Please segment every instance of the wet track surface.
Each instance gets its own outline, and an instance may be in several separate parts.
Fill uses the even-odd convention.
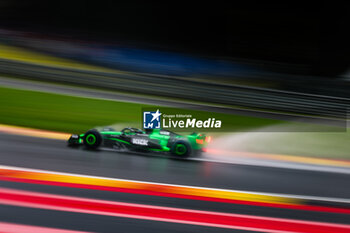
[[[83,149],[72,149],[67,147],[64,141],[0,134],[0,164],[4,165],[97,176],[184,185],[262,192],[303,195],[325,197],[350,198],[350,175],[342,174],[252,166],[230,164],[217,162],[195,161],[173,159],[158,155],[147,154],[145,155],[104,151],[87,151]],[[6,188],[44,193],[122,202],[189,209],[282,218],[348,224],[350,223],[350,214],[345,214],[274,208],[250,205],[225,203],[158,196],[96,190],[7,181],[1,180],[0,188]],[[106,232],[200,232],[210,229],[210,232],[241,232],[241,230],[236,230],[213,227],[155,221],[62,211],[41,209],[7,205],[0,205],[0,221],[82,231]]]
[[[106,151],[88,151],[81,148],[77,149],[68,148],[64,141],[0,134],[0,145],[1,149],[0,164],[7,165],[64,172],[129,179],[185,185],[191,185],[215,188],[233,189],[240,190],[317,196],[350,198],[349,175],[308,171],[293,170],[254,166],[237,165],[222,163],[194,161],[167,158],[160,155],[144,154],[121,153]]]

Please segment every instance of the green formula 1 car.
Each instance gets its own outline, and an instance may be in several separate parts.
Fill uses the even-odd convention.
[[[84,134],[74,134],[69,138],[68,143],[69,146],[78,146],[83,145],[89,149],[96,149],[100,147],[105,147],[114,149],[118,151],[131,151],[156,152],[168,152],[175,156],[182,157],[187,157],[193,154],[197,154],[204,149],[211,138],[202,134],[194,133],[188,135],[182,136],[167,130],[154,129],[145,131],[134,128],[125,128],[121,131],[116,131],[111,128],[106,128],[102,130],[91,129]]]

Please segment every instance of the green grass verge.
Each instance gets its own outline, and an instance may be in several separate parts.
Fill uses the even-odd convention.
[[[66,132],[80,132],[96,126],[112,124],[116,122],[120,123],[133,122],[137,122],[140,118],[140,113],[141,105],[131,103],[107,101],[94,99],[82,98],[33,91],[29,91],[5,88],[0,88],[0,123],[15,125]]]
[[[155,106],[133,103],[112,101],[77,97],[33,91],[22,90],[0,87],[0,123],[14,125],[65,132],[80,133],[92,128],[99,126],[104,126],[116,124],[123,126],[141,127],[141,116],[142,107],[157,107]],[[229,129],[233,131],[240,130],[244,131],[268,125],[279,123],[280,122],[275,120],[216,113],[215,115],[216,119],[221,119]]]

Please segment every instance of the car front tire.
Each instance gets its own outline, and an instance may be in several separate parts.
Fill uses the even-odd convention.
[[[97,130],[93,129],[88,131],[84,134],[83,141],[83,142],[86,148],[91,149],[96,149],[101,145],[102,141],[102,137],[100,133]]]

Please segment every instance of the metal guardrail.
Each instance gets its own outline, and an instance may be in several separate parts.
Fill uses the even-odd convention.
[[[282,91],[264,88],[249,87],[245,86],[216,84],[214,79],[212,83],[169,77],[161,77],[157,76],[128,73],[110,73],[68,68],[61,68],[0,59],[0,73],[22,76],[41,80],[61,82],[108,89],[115,90],[146,94],[150,94],[168,97],[179,97],[186,99],[237,106],[248,107],[308,115],[346,119],[347,109],[350,103],[350,99],[319,95]]]

